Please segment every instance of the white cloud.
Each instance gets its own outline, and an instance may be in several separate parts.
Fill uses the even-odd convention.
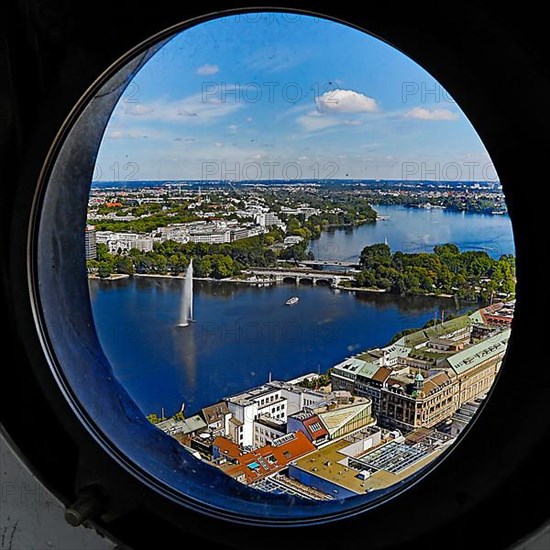
[[[155,109],[150,105],[145,105],[141,103],[131,104],[133,103],[123,103],[124,112],[131,115],[136,115],[138,116],[150,114]]]
[[[316,131],[335,126],[342,124],[342,121],[335,117],[323,116],[317,111],[313,111],[309,113],[298,117],[297,117],[296,121],[301,125],[303,129],[309,132],[312,131]]]
[[[302,156],[298,157],[298,160],[302,161],[307,160],[307,156]]]
[[[251,123],[253,120],[253,118],[249,116],[247,117],[246,118],[246,122]]]
[[[212,94],[206,95],[199,93],[188,97],[172,101],[159,100],[145,104],[131,105],[120,103],[116,114],[117,121],[128,121],[136,119],[159,122],[170,122],[186,124],[200,124],[223,117],[235,112],[244,107],[240,102],[222,101],[220,97]]]
[[[143,128],[123,129],[115,127],[110,127],[105,135],[106,139],[112,139],[116,140],[123,139],[146,139],[150,138],[159,139],[166,137],[164,133],[151,129]]]
[[[404,114],[404,118],[409,118],[421,120],[440,121],[451,121],[458,120],[458,114],[454,112],[447,109],[430,109],[419,107],[415,107]]]
[[[130,137],[127,133],[121,130],[115,130],[111,131],[106,134],[106,138],[111,139],[123,139],[127,137]]]
[[[380,109],[376,100],[364,94],[350,90],[336,89],[327,92],[316,98],[317,108],[321,113],[369,113],[378,112]]]
[[[350,90],[336,89],[325,93],[315,99],[316,106],[316,110],[301,115],[296,118],[296,122],[301,125],[303,129],[309,132],[321,130],[335,126],[361,126],[365,122],[359,118],[344,118],[339,115],[352,114],[376,113],[381,110],[375,99],[369,97],[364,94]]]
[[[304,115],[297,117],[296,122],[301,125],[303,129],[309,132],[314,131],[321,130],[335,126],[353,126],[355,127],[363,125],[363,121],[355,119],[345,119],[335,116],[329,116],[319,112],[320,111],[312,111]]]
[[[219,72],[219,67],[220,66],[216,65],[205,64],[198,68],[196,72],[198,75],[205,76],[213,75]]]
[[[238,125],[232,124],[228,126],[227,129],[230,133],[236,133],[237,129],[238,129]]]
[[[357,119],[353,119],[351,120],[346,120],[345,123],[346,125],[355,126],[361,126],[365,123],[362,121]]]

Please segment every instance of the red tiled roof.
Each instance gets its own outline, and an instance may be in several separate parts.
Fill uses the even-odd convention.
[[[489,306],[481,310],[482,317],[487,324],[492,321],[493,322],[511,324],[513,319],[513,315],[504,315],[498,312],[503,308],[505,304],[500,302]]]
[[[219,448],[220,453],[233,458],[238,458],[240,455],[240,449],[239,445],[228,439],[220,436],[215,439],[212,446]]]
[[[222,466],[222,470],[232,477],[238,477],[244,473],[247,483],[251,483],[276,472],[286,467],[288,463],[316,449],[303,433],[298,431],[291,440],[278,446],[267,445],[253,451],[242,453],[238,445],[224,437],[219,437],[214,440],[214,447],[218,447],[220,454],[231,458],[238,463],[227,466]]]

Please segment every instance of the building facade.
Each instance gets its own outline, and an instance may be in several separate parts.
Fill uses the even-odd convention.
[[[90,225],[86,225],[85,230],[85,256],[86,260],[93,260],[97,259],[97,254],[96,233],[95,226]]]
[[[431,428],[447,420],[464,404],[484,395],[492,385],[502,362],[511,330],[491,322],[491,326],[479,324],[483,319],[479,311],[469,316],[465,316],[407,335],[395,342],[391,366],[378,349],[344,360],[332,369],[331,378],[333,389],[348,389],[356,395],[366,397],[372,400],[374,414],[382,426],[410,431],[419,428]]]

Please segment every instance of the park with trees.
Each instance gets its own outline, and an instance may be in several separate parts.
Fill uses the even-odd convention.
[[[380,243],[364,247],[360,256],[361,273],[356,277],[355,287],[371,288],[404,295],[417,295],[428,294],[457,296],[462,299],[488,301],[496,295],[512,296],[515,291],[515,259],[513,255],[502,255],[498,260],[492,258],[484,251],[462,251],[454,244],[436,245],[432,253],[404,253],[400,251],[392,252],[387,244]]]

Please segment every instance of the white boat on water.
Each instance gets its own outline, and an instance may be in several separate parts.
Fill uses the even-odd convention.
[[[285,302],[285,305],[292,305],[296,304],[299,300],[299,298],[295,296],[294,296],[290,298]]]

